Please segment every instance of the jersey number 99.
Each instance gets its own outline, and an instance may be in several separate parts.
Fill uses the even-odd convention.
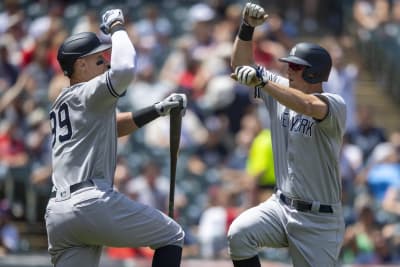
[[[72,129],[70,120],[69,115],[69,111],[68,106],[66,103],[62,103],[59,109],[50,113],[50,117],[51,129],[53,137],[52,146],[53,147],[56,141],[57,136],[58,136],[58,140],[59,142],[63,142],[68,140],[71,139],[72,135]],[[61,133],[58,134],[58,130],[59,128]],[[57,115],[56,113],[57,110]]]

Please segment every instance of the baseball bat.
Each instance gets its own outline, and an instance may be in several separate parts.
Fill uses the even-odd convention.
[[[181,105],[177,107],[172,109],[170,113],[170,181],[169,200],[169,204],[168,213],[169,217],[174,218],[174,201],[175,191],[176,169],[177,163],[181,132],[182,116],[181,112],[183,104],[181,100]]]

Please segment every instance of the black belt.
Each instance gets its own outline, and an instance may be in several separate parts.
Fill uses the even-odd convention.
[[[69,189],[70,193],[72,193],[78,190],[86,187],[90,187],[95,185],[93,181],[91,180],[86,180],[72,185],[71,185]],[[51,198],[56,197],[56,191],[52,191],[50,196]]]
[[[312,203],[300,200],[289,198],[291,197],[285,196],[282,192],[279,196],[280,200],[286,204],[287,205],[299,211],[303,212],[307,212],[312,210]],[[332,206],[328,205],[323,205],[321,204],[318,211],[322,213],[333,213],[333,209]]]

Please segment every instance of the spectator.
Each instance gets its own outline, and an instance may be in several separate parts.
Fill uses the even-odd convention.
[[[4,92],[13,85],[14,85],[17,80],[17,79],[19,72],[18,68],[10,62],[8,49],[4,39],[0,39],[0,95],[3,95]]]
[[[148,57],[144,57],[141,55],[139,55],[138,62],[138,68],[135,81],[131,83],[131,84],[125,98],[121,99],[124,102],[119,105],[122,109],[135,110],[140,109],[147,106],[168,94],[174,91],[170,84],[160,79],[159,78],[157,73],[156,66]]]
[[[72,28],[71,33],[72,34],[74,34],[82,32],[93,32],[98,33],[99,31],[98,24],[99,26],[99,21],[97,16],[98,16],[96,11],[92,9],[87,9],[85,13],[80,17]]]
[[[51,131],[50,126],[47,120],[47,113],[41,108],[36,108],[27,118],[29,129],[26,135],[26,144],[29,152],[31,169],[28,186],[29,190],[27,201],[27,218],[29,222],[33,223],[38,220],[43,221],[44,213],[52,187],[51,176],[52,169],[51,164]]]
[[[161,14],[158,6],[154,4],[147,4],[144,8],[143,12],[143,16],[140,20],[136,21],[133,25],[134,31],[136,33],[139,40],[138,45],[138,49],[144,54],[150,56],[150,61],[154,64],[158,65],[165,60],[165,56],[169,50],[169,42],[173,32],[173,28],[171,22],[165,17]]]
[[[239,214],[240,210],[237,205],[236,192],[224,187],[224,185],[215,185],[208,188],[208,202],[207,206],[202,213],[199,221],[198,236],[200,247],[200,256],[206,259],[227,258],[227,241],[226,234],[231,222]]]
[[[2,121],[0,127],[0,163],[5,165],[11,168],[15,168],[27,165],[29,160],[27,149],[24,142],[22,134],[16,122]]]
[[[28,33],[33,40],[38,40],[46,36],[51,35],[62,27],[63,27],[62,23],[62,19],[64,15],[64,11],[65,7],[61,1],[52,1],[49,6],[42,6],[42,8],[49,10],[43,10],[43,15],[36,18],[29,24]]]
[[[354,208],[353,209],[354,200],[356,196],[360,191],[360,185],[356,183],[356,176],[361,168],[362,166],[362,153],[361,149],[357,146],[349,143],[347,135],[345,134],[343,139],[343,143],[340,152],[340,163],[342,190],[342,202],[344,215],[346,224],[353,223],[355,219]],[[363,190],[365,188],[363,184],[361,186]]]
[[[370,32],[373,31],[383,24],[389,20],[389,9],[390,5],[388,0],[355,0],[353,7],[353,17],[357,27],[357,33],[361,40],[368,40],[370,37]]]
[[[142,169],[139,175],[133,178],[127,183],[126,188],[127,193],[132,199],[160,210],[166,212],[167,208],[167,204],[169,188],[169,182],[168,178],[162,175],[160,166],[156,162],[152,161],[148,161],[143,164]]]
[[[31,46],[34,41],[27,35],[26,30],[25,23],[27,19],[22,11],[13,15],[9,18],[7,23],[4,24],[6,25],[5,32],[1,35],[2,40],[7,46],[9,54],[9,59],[12,64],[20,68],[23,62],[23,58],[22,54],[23,50]]]
[[[368,172],[367,177],[367,183],[369,188],[375,199],[378,203],[382,202],[388,188],[392,186],[400,186],[400,159],[398,153],[396,149],[391,143],[387,147],[383,147],[384,151],[383,150],[380,156],[380,160],[378,159],[376,163],[372,165]]]
[[[394,0],[393,2],[392,0],[392,5],[391,9],[390,18],[389,22],[385,25],[385,33],[389,36],[396,38],[400,32],[400,1],[398,0]]]
[[[208,132],[203,123],[195,113],[188,108],[185,115],[182,119],[181,142],[181,149],[194,149],[204,144],[208,137]],[[164,153],[169,146],[169,119],[165,118],[159,118],[159,119],[144,127],[144,144],[154,152],[155,150],[164,151]]]
[[[206,69],[201,70],[201,66],[207,57],[214,52],[216,43],[213,35],[215,28],[214,24],[212,23],[215,18],[215,12],[210,6],[204,3],[200,3],[194,5],[189,8],[188,13],[187,20],[184,25],[187,26],[186,33],[177,40],[178,51],[172,52],[167,58],[161,70],[161,78],[165,79],[175,85],[179,85],[192,100],[196,100],[199,96],[203,95],[206,85],[210,77],[209,76]]]
[[[114,178],[114,189],[125,194],[128,194],[127,189],[127,185],[131,180],[133,175],[132,174],[131,170],[127,161],[124,157],[120,156],[117,156],[117,163]],[[121,139],[121,136],[118,140],[119,143]]]
[[[397,153],[396,137],[399,133],[394,133],[391,137],[391,141],[378,144],[371,153],[366,165],[358,172],[356,179],[356,184],[363,186],[372,194],[377,204],[381,205],[382,200],[388,187],[393,185],[395,186],[400,183],[400,168],[399,157]]]
[[[27,73],[33,77],[34,83],[35,86],[28,91],[29,97],[42,107],[47,108],[49,104],[47,96],[48,92],[47,92],[49,84],[55,71],[51,68],[49,54],[50,44],[47,39],[43,39],[38,41],[33,49],[32,54],[32,61],[26,65],[25,70]]]
[[[393,220],[384,226],[382,230],[383,237],[390,242],[394,256],[394,258],[399,259],[400,255],[399,250],[400,252],[400,224],[399,220],[400,216],[400,186],[390,186],[386,192],[382,204],[384,210],[389,213],[393,216]]]
[[[5,255],[5,254],[18,252],[20,244],[20,235],[18,230],[16,226],[12,223],[11,218],[11,211],[7,200],[1,200],[0,205],[0,257]]]
[[[4,10],[0,13],[0,34],[4,34],[7,29],[8,24],[13,18],[13,16],[22,12],[20,4],[18,1],[10,0],[4,0],[3,5]]]
[[[380,226],[377,222],[374,214],[373,205],[373,200],[365,195],[360,195],[355,203],[355,207],[357,214],[357,220],[355,224],[348,226],[345,232],[345,236],[342,251],[343,249],[343,257],[344,263],[357,264],[377,264],[382,262],[375,250],[376,244],[375,245],[376,236],[381,235]]]
[[[377,126],[374,120],[374,110],[369,106],[359,106],[357,110],[357,125],[352,129],[348,131],[348,137],[350,143],[358,146],[362,150],[363,156],[363,164],[365,164],[372,151],[378,144],[386,141],[386,137],[385,130],[382,128]]]
[[[255,137],[251,145],[247,162],[246,170],[253,180],[254,186],[252,206],[253,206],[266,200],[274,193],[275,183],[274,165],[273,154],[271,138],[271,131],[268,129],[262,129]]]
[[[217,168],[221,167],[221,165],[226,163],[227,158],[229,150],[227,140],[228,142],[227,127],[227,121],[225,117],[221,116],[216,116],[212,117],[209,117],[205,123],[208,130],[208,137],[205,143],[197,149],[192,156],[197,157],[209,168]]]
[[[356,99],[355,92],[357,84],[358,72],[358,68],[355,64],[346,62],[345,59],[345,52],[339,41],[332,37],[327,37],[323,42],[328,51],[329,51],[332,58],[332,68],[329,77],[328,81],[324,85],[324,89],[326,92],[338,94],[342,96],[346,103],[346,130],[351,129],[356,123]]]

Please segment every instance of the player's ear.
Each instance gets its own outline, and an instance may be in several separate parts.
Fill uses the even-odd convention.
[[[80,72],[80,73],[85,69],[86,65],[86,61],[81,59],[77,59],[74,64],[73,68],[75,72]]]
[[[85,60],[79,60],[79,68],[85,68],[87,64]]]

